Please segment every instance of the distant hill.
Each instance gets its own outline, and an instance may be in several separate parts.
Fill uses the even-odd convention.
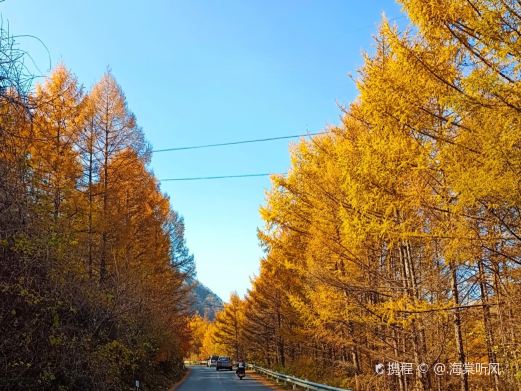
[[[194,284],[193,293],[192,304],[192,308],[193,312],[209,319],[210,320],[214,320],[217,312],[223,308],[223,302],[221,298],[208,288],[196,280]]]

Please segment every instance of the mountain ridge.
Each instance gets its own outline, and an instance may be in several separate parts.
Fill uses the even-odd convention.
[[[210,320],[213,321],[217,313],[223,308],[224,304],[223,300],[216,294],[210,289],[196,279],[193,284],[192,293],[192,309],[193,313]]]

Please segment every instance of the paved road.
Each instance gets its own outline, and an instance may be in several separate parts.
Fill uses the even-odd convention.
[[[192,366],[190,375],[185,381],[176,391],[267,391],[271,389],[254,380],[248,375],[241,381],[235,374],[235,371],[218,371],[214,368],[210,368],[199,366]]]

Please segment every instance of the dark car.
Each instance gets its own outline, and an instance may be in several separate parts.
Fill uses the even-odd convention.
[[[221,369],[226,369],[231,371],[232,369],[232,362],[229,357],[222,356],[218,358],[216,366],[216,370],[218,371]]]
[[[208,367],[212,367],[216,366],[217,362],[219,357],[215,355],[213,355],[208,359],[207,364]]]

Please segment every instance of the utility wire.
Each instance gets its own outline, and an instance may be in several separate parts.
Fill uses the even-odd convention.
[[[151,151],[154,153],[174,151],[207,148],[242,144],[262,142],[302,137],[312,136],[317,135],[329,133],[326,131],[321,132],[309,133],[303,134],[284,136],[273,137],[260,139],[246,140],[236,141],[223,143],[200,145],[191,146],[168,148],[155,150]]]
[[[285,136],[274,137],[258,139],[237,141],[222,143],[199,145],[180,147],[167,148],[163,149],[152,150],[152,153],[168,152],[172,151],[189,150],[207,148],[220,147],[225,146],[242,144],[263,142],[304,137],[317,135],[329,133],[326,131],[321,131],[323,132],[318,132],[302,134]],[[365,26],[362,26],[347,33],[347,34],[358,32],[358,31],[373,27],[373,25],[369,25]],[[388,22],[398,21],[407,17],[404,15],[399,15],[399,16],[387,19]]]
[[[185,181],[208,180],[212,180],[221,179],[236,178],[259,177],[275,175],[286,175],[286,173],[260,173],[258,174],[251,174],[229,175],[216,176],[198,177],[188,177],[172,178],[160,179],[159,182],[178,181]]]

